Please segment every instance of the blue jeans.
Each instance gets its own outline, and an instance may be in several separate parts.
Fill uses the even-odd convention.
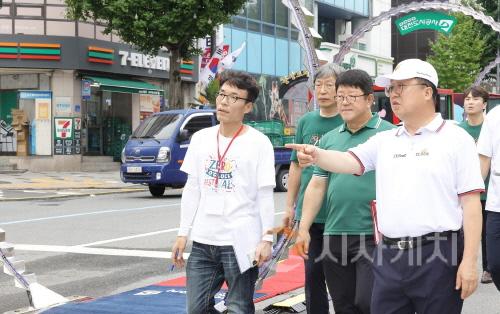
[[[239,269],[234,251],[232,246],[216,246],[193,242],[192,251],[188,260],[186,269],[187,283],[187,314],[194,314],[218,313],[214,308],[215,303],[214,296],[219,291],[222,286],[224,281],[226,281],[228,288],[225,302],[229,313],[239,313],[244,314],[255,313],[255,309],[253,299],[255,284],[258,274],[258,268],[254,267],[241,274]]]

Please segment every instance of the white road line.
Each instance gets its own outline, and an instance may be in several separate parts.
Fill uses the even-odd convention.
[[[126,240],[143,237],[154,235],[171,232],[177,231],[180,229],[178,228],[171,228],[173,229],[162,230],[148,233],[140,234],[118,238],[94,242],[75,246],[76,247],[85,247],[99,245],[114,242]]]
[[[170,259],[172,255],[172,252],[160,251],[130,250],[122,249],[93,248],[70,246],[44,245],[16,244],[14,246],[15,250],[24,251],[54,252],[59,253],[73,253],[78,254],[101,255],[116,256],[139,257]],[[186,253],[182,256],[186,258],[190,255]]]
[[[133,208],[123,209],[107,210],[92,212],[73,214],[57,216],[46,217],[21,220],[4,222],[0,222],[0,226],[3,225],[11,225],[15,224],[35,222],[40,221],[60,219],[76,217],[90,215],[97,215],[110,213],[121,212],[134,211],[147,209],[151,209],[165,207],[177,206],[181,203],[172,203],[170,204],[158,205],[152,206]]]
[[[179,228],[173,228],[171,229],[161,230],[152,232],[123,237],[106,240],[99,241],[85,244],[76,245],[75,247],[86,247],[99,245],[104,244],[126,240],[143,237],[160,234],[165,233],[174,232],[179,230]],[[279,215],[284,213],[284,211],[280,211],[282,212],[276,212],[275,215]]]
[[[43,194],[50,193],[48,192],[52,192],[54,191],[46,190],[22,190],[22,192],[27,193]]]

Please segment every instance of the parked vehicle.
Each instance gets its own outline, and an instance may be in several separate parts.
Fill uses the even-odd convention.
[[[218,124],[215,114],[215,110],[205,109],[186,109],[184,110],[174,110],[157,113],[144,120],[131,135],[122,152],[120,173],[122,182],[148,185],[150,193],[156,197],[163,196],[166,187],[179,188],[184,186],[187,180],[187,175],[180,169],[192,135],[198,130]],[[286,191],[291,150],[284,148],[281,141],[281,147],[275,147],[275,166],[277,186],[276,191]]]

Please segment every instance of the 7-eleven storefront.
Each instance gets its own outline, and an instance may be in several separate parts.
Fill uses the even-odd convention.
[[[22,169],[74,171],[79,170],[83,156],[104,156],[117,157],[121,148],[134,128],[148,115],[168,108],[167,100],[169,57],[164,51],[157,56],[147,56],[124,44],[75,37],[12,35],[2,39],[0,46],[0,156],[7,156]],[[26,156],[20,156],[16,142],[18,134],[13,128],[12,110],[19,110],[24,114],[28,140]],[[182,65],[183,92],[186,101],[194,97],[194,83],[197,79],[195,71],[196,65],[186,63]]]

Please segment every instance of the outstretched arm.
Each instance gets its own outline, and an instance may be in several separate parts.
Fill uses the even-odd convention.
[[[299,161],[299,165],[302,167],[306,167],[312,165],[316,165],[327,171],[335,173],[343,173],[361,175],[363,172],[363,167],[359,160],[350,152],[343,152],[331,150],[324,150],[312,145],[302,144],[285,144],[286,147],[296,150]]]

